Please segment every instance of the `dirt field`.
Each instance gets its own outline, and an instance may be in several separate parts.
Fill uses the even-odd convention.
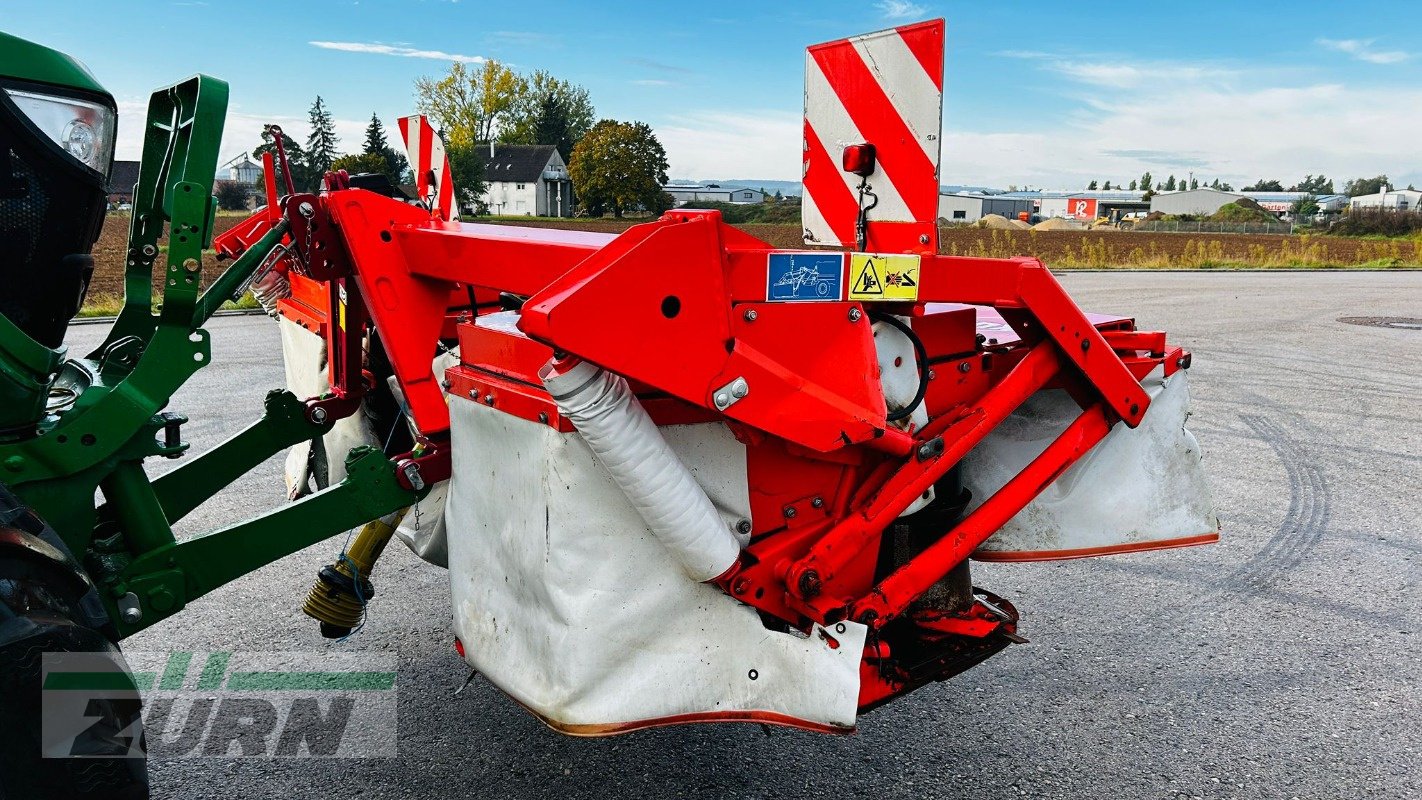
[[[122,296],[123,289],[123,277],[130,217],[125,214],[110,214],[106,219],[100,237],[93,250],[95,261],[95,272],[90,288],[89,296],[91,301]],[[210,251],[203,254],[203,274],[208,279],[219,274],[222,267]],[[220,216],[216,220],[216,232],[226,231],[241,221],[242,217]],[[166,236],[159,244],[166,245]]]
[[[1313,267],[1345,268],[1352,266],[1399,267],[1422,266],[1422,240],[1376,240],[1335,237],[1214,234],[1143,233],[1104,231],[1002,231],[962,227],[942,229],[941,250],[944,254],[990,257],[1034,256],[1057,268],[1095,268],[1118,267],[1170,268],[1250,267],[1268,268]],[[96,271],[90,296],[109,299],[121,294],[128,216],[110,215],[95,249]],[[776,247],[802,247],[796,225],[747,224],[738,227]],[[499,223],[546,227],[574,227],[584,230],[619,232],[633,225],[633,221],[595,220],[562,221],[532,220]],[[204,255],[204,275],[215,276],[220,265],[211,254]],[[217,218],[217,232],[226,231],[241,218],[226,216]]]

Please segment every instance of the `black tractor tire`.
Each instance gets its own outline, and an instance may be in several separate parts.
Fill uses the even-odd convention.
[[[149,798],[139,694],[137,690],[87,699],[83,717],[93,721],[59,752],[44,753],[45,698],[42,690],[46,654],[87,653],[99,656],[85,661],[91,669],[128,675],[129,669],[112,637],[114,632],[90,582],[54,533],[0,484],[0,800],[64,798]]]

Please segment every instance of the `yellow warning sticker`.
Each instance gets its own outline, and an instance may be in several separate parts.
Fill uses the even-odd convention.
[[[848,299],[860,301],[917,301],[919,293],[921,258],[917,255],[851,253],[850,263]]]

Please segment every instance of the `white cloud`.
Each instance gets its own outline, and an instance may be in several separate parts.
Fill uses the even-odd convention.
[[[767,180],[799,180],[801,164],[802,120],[800,114],[781,111],[733,111],[705,110],[670,118],[667,123],[654,126],[655,132],[668,154],[669,177],[698,179],[731,174],[750,176]]]
[[[927,7],[905,0],[880,0],[876,5],[884,17],[895,20],[921,17],[927,13]]]
[[[637,79],[630,82],[635,85],[654,87],[664,87],[674,86],[678,85],[671,81],[658,79]]]
[[[1077,61],[1052,61],[1048,68],[1078,82],[1109,88],[1136,88],[1163,82],[1197,83],[1203,81],[1222,81],[1236,78],[1239,73],[1235,70],[1197,64],[1086,62]]]
[[[480,64],[486,60],[483,56],[458,54],[435,50],[426,50],[375,42],[356,42],[310,41],[309,44],[317,48],[347,52],[388,55],[394,56]]]
[[[1348,178],[1386,173],[1400,183],[1417,178],[1412,142],[1397,133],[1422,127],[1422,89],[1350,86],[1334,83],[1297,86],[1232,88],[1202,84],[1164,84],[1135,90],[1115,91],[1088,98],[1077,112],[1058,122],[1037,121],[1015,132],[963,130],[949,118],[944,140],[942,172],[943,183],[998,186],[1013,184],[1052,189],[1080,188],[1090,180],[1128,181],[1148,170],[1161,180],[1170,174],[1223,179],[1237,186],[1261,178],[1276,178],[1288,185],[1308,173],[1329,175],[1339,187]]]
[[[1350,55],[1360,60],[1375,64],[1394,64],[1411,59],[1411,54],[1403,51],[1379,51],[1372,48],[1374,39],[1349,39],[1339,40],[1320,38],[1316,43],[1325,48]]]

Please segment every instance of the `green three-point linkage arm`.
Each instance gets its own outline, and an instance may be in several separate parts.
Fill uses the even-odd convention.
[[[51,525],[88,570],[120,634],[126,636],[179,611],[191,600],[285,555],[414,502],[425,493],[401,487],[393,465],[378,450],[359,448],[348,458],[348,477],[336,486],[253,519],[179,543],[171,524],[275,452],[328,431],[333,419],[312,422],[302,401],[284,390],[268,394],[265,417],[205,455],[151,482],[142,465],[148,456],[179,457],[189,448],[180,438],[181,415],[162,411],[178,388],[210,359],[209,335],[201,327],[224,300],[235,294],[286,235],[286,223],[279,223],[200,294],[202,250],[210,243],[215,212],[212,188],[227,99],[226,83],[201,75],[152,95],[127,256],[125,306],[105,341],[88,359],[66,362],[52,386],[72,401],[55,409],[33,438],[0,445],[0,477]],[[14,347],[0,347],[0,378],[16,370],[43,378],[55,368]],[[152,279],[165,222],[170,226],[161,312],[153,313]],[[96,510],[92,500],[101,488],[106,502]],[[0,344],[9,339],[0,325]]]

